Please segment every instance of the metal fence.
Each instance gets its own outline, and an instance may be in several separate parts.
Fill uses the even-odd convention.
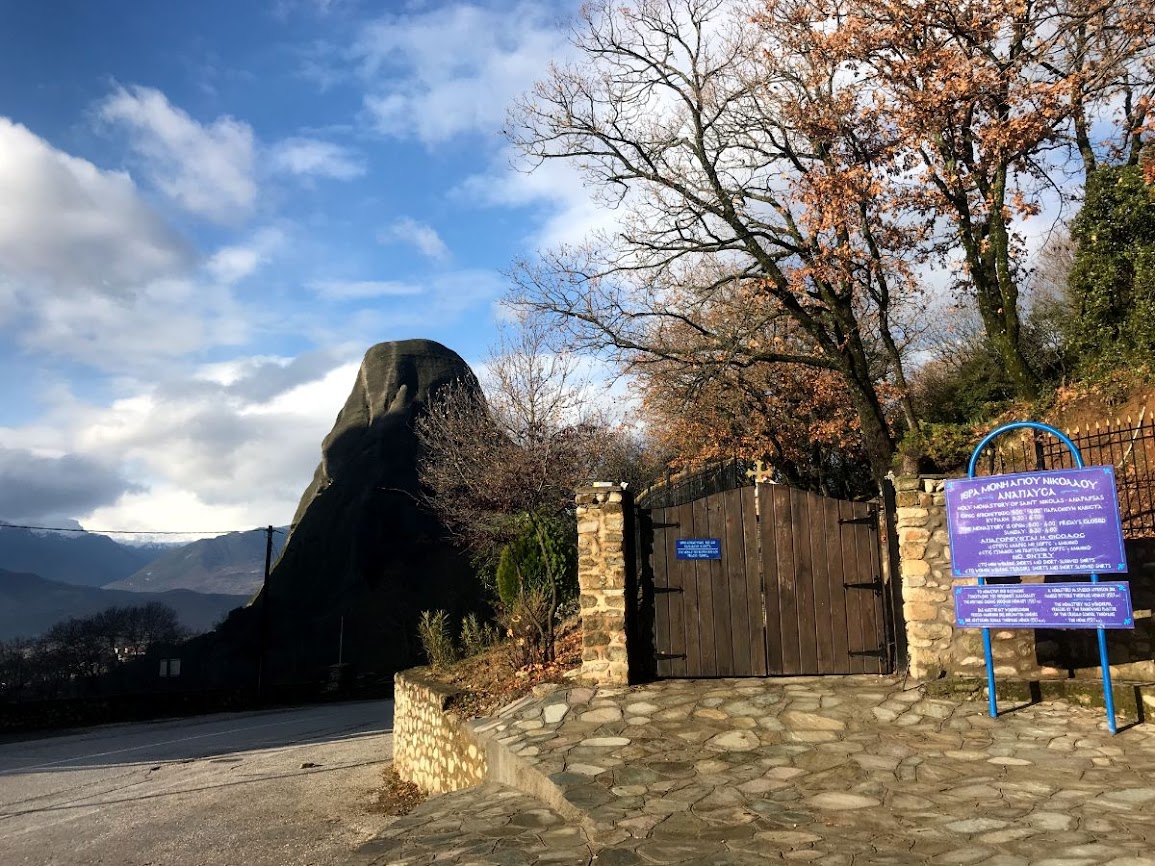
[[[751,471],[753,464],[745,460],[736,459],[713,465],[693,474],[668,475],[639,494],[636,500],[638,506],[651,509],[672,507],[690,502],[701,497],[742,487],[753,485],[754,481]]]
[[[1155,418],[1144,418],[1145,412],[1136,420],[1125,418],[1064,430],[1079,449],[1085,465],[1112,465],[1115,469],[1124,536],[1129,537],[1155,537],[1155,422]],[[1010,434],[995,442],[981,457],[975,472],[980,475],[1073,468],[1075,464],[1072,454],[1063,443],[1054,437],[1038,431],[1026,429],[1016,434]]]

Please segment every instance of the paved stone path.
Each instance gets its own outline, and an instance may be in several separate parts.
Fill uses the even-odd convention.
[[[433,799],[390,830],[392,850],[376,863],[570,863],[591,861],[599,866],[646,864],[753,864],[776,860],[838,865],[917,863],[1010,866],[1155,866],[1155,735],[1143,724],[1111,737],[1100,710],[1057,704],[1035,704],[990,720],[984,704],[930,698],[895,678],[847,677],[756,680],[670,681],[626,689],[573,689],[513,703],[494,718],[473,723],[478,737],[488,741],[498,774],[539,798],[492,786]]]
[[[415,866],[434,862],[464,864],[498,864],[502,866],[525,866],[536,863],[548,863],[556,866],[582,866],[591,862],[592,851],[582,827],[566,824],[562,818],[530,796],[494,783],[487,783],[474,788],[437,797],[400,819],[376,839],[359,849],[355,866]]]

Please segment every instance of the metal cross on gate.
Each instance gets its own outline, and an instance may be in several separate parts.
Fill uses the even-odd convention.
[[[765,483],[773,483],[773,475],[774,471],[773,467],[767,467],[761,459],[754,462],[754,468],[746,471],[745,475],[753,480],[756,484]]]

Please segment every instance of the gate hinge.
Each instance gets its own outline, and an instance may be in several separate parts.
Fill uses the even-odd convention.
[[[838,525],[852,524],[865,525],[875,529],[878,527],[878,512],[872,510],[871,513],[865,516],[854,518],[838,518]]]
[[[883,595],[884,585],[881,577],[875,577],[873,580],[865,582],[849,583],[844,583],[843,586],[846,589],[870,589],[878,595]]]

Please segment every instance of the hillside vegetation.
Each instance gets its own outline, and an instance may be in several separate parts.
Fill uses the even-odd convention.
[[[91,615],[116,605],[125,606],[142,605],[152,602],[161,602],[174,610],[181,625],[192,633],[206,632],[222,620],[230,610],[245,603],[248,597],[242,595],[212,594],[181,590],[153,593],[144,593],[86,587],[49,580],[36,575],[0,569],[0,640],[37,636],[64,619]]]

